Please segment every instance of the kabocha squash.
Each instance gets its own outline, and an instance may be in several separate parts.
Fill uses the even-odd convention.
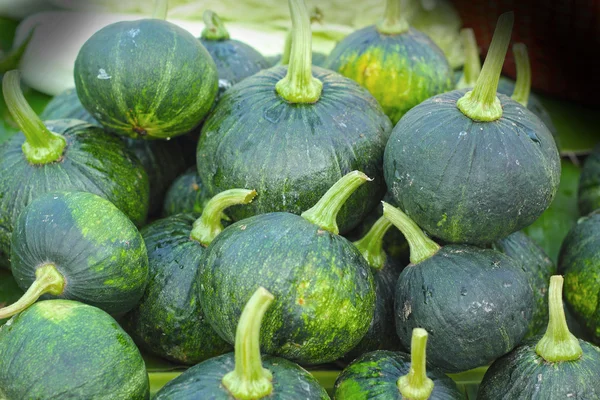
[[[172,184],[168,190],[165,197],[163,211],[163,215],[166,217],[177,214],[186,213],[200,214],[203,210],[205,205],[210,199],[206,186],[202,183],[198,175],[196,166],[189,168],[186,172],[177,178]]]
[[[436,96],[423,102],[409,111],[395,127],[385,150],[384,161],[385,179],[389,190],[400,207],[421,227],[430,234],[450,243],[488,244],[500,239],[531,224],[550,204],[557,190],[561,172],[559,155],[552,135],[538,117],[510,98],[496,93],[497,83],[510,38],[513,22],[513,13],[507,13],[500,16],[491,47],[476,85],[472,91],[458,90]]]
[[[164,20],[166,16],[166,7],[161,11],[161,2],[164,7],[167,0],[160,0],[154,18],[113,23],[94,33],[84,44],[77,55],[74,70],[75,84],[78,96],[86,110],[108,131],[136,139],[166,139],[185,134],[200,124],[213,105],[218,89],[218,78],[216,65],[199,40],[186,30]]]
[[[299,363],[314,364],[334,361],[355,347],[366,333],[372,320],[375,306],[375,285],[369,265],[360,252],[352,243],[337,234],[336,216],[345,201],[368,177],[357,171],[353,171],[342,178],[311,208],[300,216],[289,213],[270,213],[251,217],[228,226],[208,246],[201,261],[203,267],[198,270],[197,284],[201,306],[208,321],[221,337],[230,343],[235,341],[235,328],[245,301],[259,286],[263,286],[276,297],[275,305],[266,316],[261,329],[261,348],[265,353],[283,357]]]
[[[354,80],[367,89],[378,101],[394,124],[410,109],[428,98],[452,89],[453,83],[453,72],[444,54],[427,35],[409,26],[402,14],[401,7],[402,0],[386,0],[385,15],[379,24],[366,27],[353,33],[338,43],[327,58],[324,66]]]
[[[340,374],[335,383],[335,400],[369,400],[373,399],[398,400],[408,399],[413,400],[460,400],[465,399],[464,395],[458,390],[455,383],[440,370],[427,368],[426,359],[426,347],[428,335],[424,329],[416,328],[412,331],[411,348],[411,354],[387,351],[376,351],[366,354],[354,361]]]
[[[562,296],[563,277],[554,275],[550,280],[549,299],[549,323],[545,335],[530,339],[505,356],[495,361],[486,373],[479,388],[477,399],[483,400],[560,399],[600,399],[600,348],[575,337],[569,332],[563,307]]]
[[[520,343],[527,332],[534,306],[533,294],[526,274],[519,263],[506,255],[491,249],[484,249],[468,245],[449,245],[441,247],[426,236],[421,229],[400,210],[384,202],[384,214],[405,236],[411,248],[411,263],[401,273],[396,286],[395,301],[396,330],[402,344],[407,349],[410,344],[412,330],[417,327],[425,328],[430,335],[428,360],[435,366],[446,372],[460,372],[486,365],[498,357],[507,353]]]
[[[120,139],[104,132],[100,129],[78,120],[59,120],[42,122],[28,105],[21,92],[18,72],[12,71],[5,74],[2,87],[8,108],[22,131],[0,146],[0,264],[6,264],[10,253],[10,236],[17,218],[22,210],[35,198],[47,192],[61,190],[74,190],[91,192],[109,200],[122,211],[135,223],[140,225],[145,221],[148,210],[149,188],[148,177],[139,161],[125,146]]]
[[[391,129],[391,123],[373,97],[354,82],[331,71],[311,66],[311,34],[309,16],[303,0],[289,0],[293,25],[293,47],[289,66],[281,66],[268,69],[244,80],[227,91],[204,124],[197,151],[197,165],[200,178],[212,194],[235,187],[254,187],[260,194],[249,207],[234,207],[227,212],[236,221],[257,214],[282,211],[299,214],[311,207],[337,180],[352,170],[360,170],[375,180],[368,188],[361,188],[351,197],[339,214],[338,224],[342,233],[348,231],[359,223],[385,194],[382,166],[383,151]]]
[[[598,144],[586,158],[581,172],[578,189],[578,207],[581,215],[587,215],[600,207],[600,144]]]
[[[180,214],[156,221],[143,229],[142,234],[148,251],[149,267],[149,281],[143,297],[133,311],[126,316],[124,324],[135,341],[155,355],[177,362],[187,364],[194,364],[229,351],[231,346],[220,338],[211,327],[203,314],[198,296],[198,287],[195,279],[198,269],[203,267],[201,260],[205,247],[222,231],[221,217],[224,209],[235,204],[248,204],[256,194],[253,190],[233,189],[217,195],[207,203],[202,216],[198,218],[192,214]]]
[[[12,237],[11,257],[13,274],[18,284],[26,293],[15,303],[0,310],[0,318],[10,317],[28,307],[43,295],[80,301],[100,308],[113,315],[120,315],[132,309],[144,293],[148,275],[148,259],[144,242],[141,235],[131,221],[110,202],[96,195],[85,192],[53,192],[39,197],[26,207],[17,220]]]
[[[76,119],[84,121],[96,126],[103,127],[100,123],[94,119],[92,115],[85,109],[78,98],[76,90],[74,89],[68,89],[51,99],[46,106],[40,115],[41,120],[70,119]]]
[[[0,399],[115,399],[145,400],[149,398],[149,387],[148,376],[142,356],[133,342],[112,317],[100,309],[71,300],[47,300],[35,304],[10,320],[0,328]]]

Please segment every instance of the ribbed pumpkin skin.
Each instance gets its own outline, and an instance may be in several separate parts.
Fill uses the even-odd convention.
[[[110,202],[96,195],[84,192],[52,192],[36,199],[20,214],[13,233],[11,254],[12,272],[19,286],[24,290],[34,282],[36,268],[46,264],[53,264],[66,280],[63,293],[59,296],[45,295],[44,298],[60,298],[80,301],[102,309],[113,315],[121,315],[132,309],[143,295],[148,276],[148,259],[145,245],[141,235],[131,221]]]
[[[497,242],[493,246],[494,249],[499,251],[519,262],[529,278],[530,284],[532,288],[534,297],[534,308],[528,331],[525,338],[527,338],[543,333],[548,325],[548,286],[550,281],[550,277],[556,273],[556,266],[544,252],[535,242],[522,232],[516,232]]]
[[[411,359],[409,354],[399,352],[383,351],[376,351],[366,354],[356,360],[341,373],[335,382],[335,400],[404,400],[396,384],[399,378],[407,374],[410,370]],[[427,376],[434,381],[434,388],[428,400],[461,400],[466,399],[457,388],[455,383],[441,371],[427,366]]]
[[[209,358],[231,351],[231,346],[220,338],[207,322],[201,309],[198,298],[195,278],[204,249],[200,243],[190,239],[190,234],[196,217],[190,214],[181,214],[159,220],[145,227],[141,232],[147,247],[149,262],[149,280],[144,295],[137,306],[126,317],[125,326],[136,342],[156,355],[177,362],[187,364],[196,364]]]
[[[38,302],[14,317],[0,329],[0,399],[115,399],[145,400],[149,398],[149,382],[143,358],[131,339],[110,315],[97,308],[69,300],[50,300]]]
[[[10,252],[10,236],[17,218],[22,210],[34,199],[41,195],[52,191],[69,190],[84,191],[96,194],[109,200],[128,216],[136,225],[141,225],[145,221],[148,210],[149,194],[149,184],[147,175],[138,159],[126,148],[121,139],[92,126],[77,120],[46,121],[46,126],[56,133],[62,134],[68,143],[62,159],[58,162],[39,166],[29,164],[23,154],[22,148],[25,138],[22,134],[17,134],[0,146],[0,259],[7,260]]]
[[[383,152],[391,130],[391,123],[373,97],[354,82],[335,73],[318,67],[313,67],[313,75],[324,83],[321,97],[315,104],[289,104],[275,92],[275,84],[286,75],[287,67],[282,66],[265,70],[239,83],[226,92],[204,124],[197,151],[197,165],[200,178],[212,195],[236,187],[254,189],[259,193],[251,204],[228,209],[227,214],[237,221],[253,215],[281,211],[299,214],[313,206],[331,186],[346,174],[354,170],[361,171],[374,180],[359,188],[346,203],[338,215],[338,224],[342,234],[357,225],[379,201],[386,191],[382,167]]]
[[[215,400],[236,400],[223,386],[221,382],[224,375],[234,370],[235,366],[235,358],[233,352],[218,357],[210,359],[189,369],[179,376],[166,384],[156,395],[153,400],[194,400],[198,399]],[[328,400],[329,396],[325,390],[312,375],[299,366],[285,359],[268,356],[262,356],[262,366],[273,373],[273,392],[265,398],[275,400]]]
[[[395,35],[381,34],[375,26],[368,26],[351,34],[337,44],[326,60],[324,67],[335,71],[357,82],[368,90],[378,101],[394,124],[410,109],[428,98],[453,89],[453,72],[444,54],[428,36],[412,28],[403,34]]]
[[[70,119],[76,119],[84,121],[96,126],[102,127],[100,123],[94,119],[90,113],[85,109],[78,98],[76,90],[73,88],[64,91],[51,99],[40,115],[41,120]]]
[[[581,215],[587,215],[600,207],[600,143],[593,150],[586,159],[583,166],[580,177],[578,193],[578,206]]]
[[[526,274],[515,260],[497,251],[461,245],[449,245],[444,247],[433,256],[415,265],[405,267],[398,280],[395,298],[396,330],[404,348],[410,348],[412,330],[417,327],[424,328],[429,334],[427,346],[427,361],[446,372],[459,372],[483,366],[513,349],[522,339],[527,332],[533,309],[533,294]]]
[[[498,94],[503,110],[503,116],[494,122],[475,122],[463,114],[455,105],[467,90],[456,90],[427,100],[409,111],[395,127],[385,150],[384,162],[385,178],[389,190],[400,207],[422,228],[430,234],[450,243],[465,243],[481,245],[499,240],[529,225],[538,218],[551,202],[557,190],[561,171],[559,155],[552,135],[538,118],[518,103],[503,95]]]
[[[200,215],[206,204],[211,198],[205,186],[201,181],[199,177],[195,166],[189,169],[175,180],[169,188],[166,194],[164,202],[163,215],[168,216],[184,213],[192,213]]]
[[[527,341],[510,353],[495,361],[486,373],[480,385],[477,396],[477,400],[520,400],[524,399],[539,400],[570,399],[584,399],[588,400],[600,398],[600,349],[580,339],[579,343],[583,351],[582,357],[575,361],[549,363],[535,353],[535,347],[541,336]]]
[[[357,345],[367,331],[373,316],[375,304],[375,284],[368,265],[355,246],[344,238],[326,231],[298,216],[287,213],[270,213],[249,218],[231,225],[221,232],[207,248],[202,259],[203,267],[198,270],[199,299],[207,319],[220,336],[230,343],[234,343],[237,324],[245,304],[255,290],[261,285],[275,296],[275,301],[264,317],[261,329],[261,348],[265,353],[283,357],[303,364],[317,364],[336,360]]]
[[[206,50],[194,36],[180,27],[160,19],[142,19],[144,20],[119,22],[106,26],[97,32],[82,46],[75,62],[74,76],[77,93],[86,110],[109,131],[133,138],[153,139],[174,137],[188,132],[200,123],[213,105],[218,87],[217,69],[214,62]]]

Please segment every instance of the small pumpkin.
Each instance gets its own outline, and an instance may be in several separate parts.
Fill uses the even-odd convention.
[[[186,172],[178,177],[169,188],[166,194],[164,202],[163,213],[165,217],[178,214],[187,213],[200,214],[203,210],[206,204],[210,200],[210,196],[206,187],[202,182],[199,177],[195,166],[189,168]]]
[[[587,215],[600,208],[600,142],[586,158],[581,172],[578,189],[578,207],[581,215]]]

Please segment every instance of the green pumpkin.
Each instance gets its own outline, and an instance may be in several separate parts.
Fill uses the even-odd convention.
[[[496,89],[512,26],[512,13],[501,16],[486,62],[473,90],[457,90],[430,98],[409,111],[395,127],[385,150],[384,161],[385,179],[389,190],[397,204],[426,232],[446,242],[482,245],[499,240],[531,224],[545,211],[556,194],[560,178],[560,158],[554,139],[541,120],[520,104],[501,94],[496,95]]]
[[[442,50],[425,34],[409,26],[402,15],[400,8],[401,0],[387,0],[386,13],[381,23],[360,29],[339,42],[329,55],[324,66],[341,74],[357,82],[368,90],[382,106],[387,115],[395,125],[407,111],[429,98],[452,89],[453,85],[453,72]]]
[[[213,104],[218,88],[217,68],[210,55],[198,40],[190,33],[176,25],[160,19],[143,19],[135,21],[124,21],[111,24],[94,33],[82,46],[75,61],[74,75],[77,94],[86,110],[108,131],[136,139],[166,139],[185,134],[201,123]]]
[[[261,358],[259,338],[263,316],[275,297],[261,286],[256,291],[245,306],[237,328],[235,347],[235,353],[229,353],[203,362],[189,369],[166,385],[155,395],[154,400],[182,400],[205,399],[221,400],[242,399],[253,399],[294,400],[298,399],[315,400],[325,400],[329,398],[325,389],[321,387],[316,379],[301,367],[285,359],[268,356]]]
[[[196,167],[191,167],[183,174],[176,179],[169,188],[166,194],[164,202],[163,213],[164,217],[184,213],[189,213],[200,214],[203,210],[206,203],[210,200],[210,196],[206,187],[199,178]]]
[[[102,127],[83,106],[78,98],[75,88],[71,88],[64,91],[51,99],[46,106],[40,115],[41,120],[70,119],[76,119],[84,121],[96,126]]]
[[[550,285],[550,321],[545,335],[533,338],[525,342],[510,353],[495,361],[487,371],[479,388],[477,399],[486,400],[557,399],[600,399],[600,348],[573,336],[568,329],[563,309],[562,296],[562,276],[553,276]]]
[[[212,194],[235,187],[252,187],[260,194],[249,207],[233,207],[228,214],[236,221],[255,215],[281,211],[299,214],[311,207],[337,180],[352,170],[361,170],[375,181],[369,188],[361,188],[348,202],[337,217],[341,232],[347,232],[355,226],[374,208],[385,192],[382,167],[383,152],[391,129],[391,123],[373,97],[354,82],[331,71],[311,66],[310,40],[310,23],[305,4],[300,0],[291,0],[294,37],[290,64],[262,71],[242,81],[227,91],[204,124],[197,151],[197,165],[200,178]]]
[[[598,144],[587,157],[585,160],[581,173],[578,190],[578,207],[581,215],[587,215],[600,207],[600,144]]]
[[[368,177],[356,170],[345,176],[332,187],[314,207],[299,216],[289,213],[271,213],[255,216],[230,225],[211,242],[202,259],[203,268],[198,269],[199,300],[207,319],[220,336],[230,343],[234,341],[235,329],[244,301],[261,285],[274,294],[277,300],[267,315],[261,329],[261,347],[265,353],[283,357],[303,364],[316,364],[334,361],[355,347],[366,333],[373,318],[375,303],[375,285],[368,263],[357,248],[348,240],[337,234],[336,215],[346,200]]]
[[[441,247],[427,237],[419,227],[398,209],[384,202],[384,216],[400,229],[408,240],[411,250],[411,263],[401,273],[396,286],[395,301],[396,331],[404,348],[409,348],[413,329],[418,327],[426,329],[431,336],[428,352],[428,360],[435,366],[446,372],[461,372],[485,365],[508,352],[518,345],[528,331],[534,307],[534,299],[528,276],[519,262],[497,251],[466,245],[449,245]]]
[[[10,271],[0,269],[0,310],[9,304],[13,303],[19,299],[24,293],[19,287],[13,277]],[[0,325],[6,324],[7,319],[0,319]]]
[[[110,315],[97,308],[70,300],[50,300],[37,303],[13,318],[0,328],[0,399],[119,399],[144,400],[149,398],[149,380],[141,354],[131,339]]]
[[[74,120],[59,120],[42,122],[25,102],[20,91],[18,73],[10,72],[4,75],[3,88],[9,109],[21,124],[22,133],[16,135],[0,146],[0,264],[6,264],[10,253],[10,236],[17,218],[21,212],[33,199],[48,192],[62,190],[73,190],[90,192],[108,199],[138,225],[144,224],[148,210],[149,194],[148,177],[138,159],[127,149],[120,139],[82,121]]]
[[[98,307],[113,315],[120,315],[132,309],[138,302],[144,292],[148,275],[148,258],[142,237],[133,223],[110,202],[96,195],[85,192],[53,192],[39,197],[26,207],[17,220],[12,237],[11,257],[13,274],[18,284],[26,293],[18,302],[0,310],[0,318],[16,314],[32,304],[43,294],[47,298],[59,298],[75,300]]]

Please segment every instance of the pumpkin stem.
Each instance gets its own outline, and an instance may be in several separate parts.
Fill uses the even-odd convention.
[[[312,37],[310,17],[304,0],[288,0],[292,17],[292,39],[290,60],[286,76],[276,84],[276,90],[279,95],[287,101],[291,103],[314,103],[318,101],[321,95],[322,89],[322,82],[312,76]]]
[[[518,43],[513,45],[512,49],[514,54],[516,66],[516,81],[514,90],[511,98],[527,108],[531,86],[531,68],[526,45],[522,43]]]
[[[429,258],[435,254],[441,247],[427,236],[417,224],[408,217],[405,213],[386,202],[383,202],[383,215],[402,232],[409,244],[410,252],[410,260],[411,264],[416,264]]]
[[[398,387],[403,399],[418,400],[428,400],[434,388],[434,383],[431,379],[427,377],[426,370],[426,347],[428,335],[427,331],[421,328],[414,328],[411,340],[411,365],[409,373],[399,378],[397,382]]]
[[[463,67],[463,73],[456,85],[456,89],[473,88],[481,72],[481,63],[479,55],[479,51],[473,29],[469,28],[463,28],[460,33],[465,54],[465,63]]]
[[[280,62],[280,65],[288,65],[290,61],[290,57],[292,45],[292,30],[289,30],[286,35],[285,43],[284,44],[284,48]],[[311,24],[314,22],[321,22],[323,17],[322,11],[316,6],[312,11],[310,15],[310,20]]]
[[[203,14],[203,20],[205,24],[205,27],[201,34],[201,38],[208,40],[221,41],[230,39],[230,35],[221,19],[217,14],[210,10],[206,10]]]
[[[66,141],[64,137],[48,130],[42,121],[33,110],[27,102],[20,87],[20,74],[18,70],[13,70],[5,73],[2,83],[2,88],[5,102],[13,118],[23,133],[26,139],[22,146],[23,153],[29,162],[33,164],[47,164],[60,160],[66,146]]]
[[[221,222],[223,215],[223,211],[227,208],[236,205],[246,204],[250,203],[257,194],[256,190],[236,189],[231,189],[222,192],[216,195],[207,202],[200,217],[194,222],[190,237],[204,246],[208,246],[213,241],[216,236],[222,232],[224,228]]]
[[[480,74],[473,89],[467,93],[457,101],[457,106],[463,114],[475,121],[482,121],[489,122],[499,119],[502,115],[502,109],[500,101],[496,94],[500,75],[510,40],[514,19],[514,12],[508,12],[500,15],[496,27],[489,50]]]
[[[262,367],[260,348],[260,328],[264,315],[275,297],[263,287],[259,287],[247,303],[244,308],[237,327],[235,343],[235,369],[225,375],[222,379],[223,386],[237,399],[249,400],[262,398],[271,394],[273,389],[272,374],[269,370]]]
[[[58,271],[54,265],[50,264],[45,264],[38,268],[35,272],[36,279],[19,300],[11,305],[0,309],[0,319],[8,318],[24,310],[36,302],[41,295],[48,293],[57,296],[62,294],[65,286],[65,280],[62,274]]]
[[[409,24],[403,16],[402,13],[401,4],[402,0],[387,0],[383,19],[376,25],[377,30],[382,34],[393,35],[401,34],[409,30]]]
[[[166,20],[168,11],[168,0],[155,0],[155,3],[152,17],[153,19],[157,19]]]
[[[357,247],[372,269],[379,271],[385,266],[386,258],[387,258],[386,253],[382,250],[384,236],[392,225],[392,223],[383,216],[376,221],[364,237],[353,243]]]
[[[303,212],[301,216],[310,222],[322,228],[335,234],[339,234],[339,229],[337,225],[337,215],[351,194],[355,192],[364,182],[373,180],[360,171],[352,171],[341,178],[331,187],[313,207]]]
[[[550,278],[549,297],[549,322],[546,332],[536,345],[536,353],[541,357],[548,362],[573,361],[578,359],[582,356],[583,352],[577,338],[569,331],[565,316],[562,297],[563,277],[559,275],[555,275]]]

